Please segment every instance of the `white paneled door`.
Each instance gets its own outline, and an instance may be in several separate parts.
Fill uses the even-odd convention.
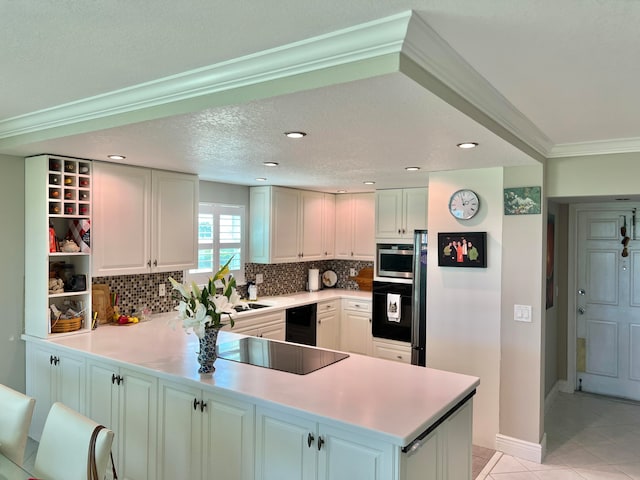
[[[640,400],[640,240],[633,240],[632,213],[631,208],[624,210],[598,211],[581,211],[578,215],[578,269],[577,312],[577,340],[576,347],[577,383],[576,388],[584,391]]]

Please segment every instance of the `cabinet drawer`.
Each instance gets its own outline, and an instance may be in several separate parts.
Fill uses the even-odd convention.
[[[390,343],[374,340],[373,345],[373,356],[380,358],[409,364],[411,361],[411,348],[410,344],[400,343]]]
[[[356,300],[346,299],[344,305],[344,309],[347,310],[367,312],[371,312],[371,301],[365,300]]]
[[[317,306],[317,313],[318,315],[326,312],[333,312],[337,310],[339,305],[339,300],[330,300],[332,301],[327,301],[318,303]]]

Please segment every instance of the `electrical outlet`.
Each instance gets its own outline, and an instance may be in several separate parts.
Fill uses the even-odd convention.
[[[159,293],[158,293],[160,297],[162,297],[166,296],[166,286],[164,283],[160,283],[162,284],[159,284]]]
[[[349,270],[349,274],[351,277],[355,277],[357,274],[356,269],[354,268],[350,268]]]
[[[255,281],[256,285],[261,284],[263,283],[264,279],[263,275],[262,273],[258,273],[257,275],[256,273]]]

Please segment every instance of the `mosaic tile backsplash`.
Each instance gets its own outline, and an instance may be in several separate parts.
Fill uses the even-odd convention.
[[[342,260],[325,260],[317,261],[269,265],[248,263],[245,267],[245,277],[247,282],[254,281],[257,273],[263,273],[264,282],[258,286],[258,296],[267,296],[284,295],[306,290],[309,268],[317,268],[321,273],[327,270],[332,270],[336,272],[337,278],[336,288],[354,290],[358,290],[357,283],[349,279],[349,271],[351,267],[358,271],[363,268],[373,268],[373,262]],[[183,271],[103,277],[93,277],[92,284],[107,284],[112,292],[117,294],[121,313],[130,314],[142,307],[149,307],[153,313],[163,313],[172,311],[178,303],[173,298],[170,284],[167,279],[170,275],[179,282],[183,282]],[[162,297],[158,296],[158,290],[161,283],[165,283],[167,296]],[[238,291],[243,297],[247,297],[247,285],[238,286]]]

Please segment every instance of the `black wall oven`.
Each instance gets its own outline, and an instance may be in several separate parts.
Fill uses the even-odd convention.
[[[374,337],[383,338],[407,342],[411,342],[412,318],[412,284],[402,283],[373,281],[373,309],[372,332]],[[388,304],[390,299],[394,300],[399,297],[400,303],[397,307],[399,315],[396,316],[393,305]]]

